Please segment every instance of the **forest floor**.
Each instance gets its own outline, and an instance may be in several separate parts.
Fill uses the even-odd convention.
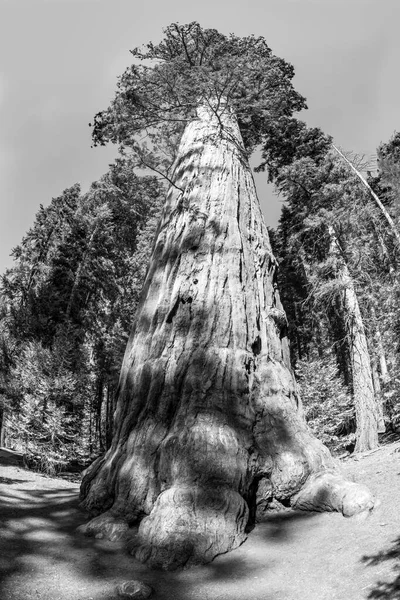
[[[139,579],[153,586],[155,600],[363,600],[371,599],[400,600],[400,442],[385,445],[376,451],[344,460],[343,468],[348,478],[367,484],[380,500],[379,506],[366,518],[345,519],[339,514],[315,514],[287,511],[271,514],[265,522],[259,523],[239,549],[218,558],[209,565],[173,573],[151,571],[124,552],[122,544],[87,538],[75,531],[86,520],[85,516],[78,508],[78,484],[66,480],[45,477],[12,464],[5,451],[0,449],[0,600],[113,600],[117,598],[116,585],[129,579]]]

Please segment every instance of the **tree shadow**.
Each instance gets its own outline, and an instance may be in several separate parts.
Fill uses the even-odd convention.
[[[286,541],[290,539],[297,524],[305,520],[309,521],[316,517],[319,513],[317,512],[309,512],[292,509],[287,509],[276,512],[274,511],[269,511],[256,521],[256,525],[265,540],[279,540]]]
[[[30,594],[14,589],[13,581],[26,578],[28,589],[30,580],[41,578],[43,569],[49,569],[53,576],[57,578],[57,571],[64,572],[69,569],[72,576],[106,580],[115,574],[115,561],[108,559],[118,554],[118,549],[109,548],[104,544],[97,544],[93,541],[76,534],[76,527],[85,520],[85,516],[78,509],[77,488],[32,489],[28,487],[1,489],[0,498],[0,510],[2,517],[0,524],[1,553],[0,564],[0,598],[5,599],[30,597]],[[2,484],[6,479],[6,485],[26,483],[26,481],[9,478],[2,478]],[[43,479],[43,486],[46,486],[46,479]]]
[[[25,483],[29,480],[23,479],[2,477],[1,477],[0,478],[0,484],[13,485],[11,484],[20,483]]]
[[[79,510],[77,486],[63,487],[63,482],[57,487],[47,487],[47,478],[39,479],[40,488],[33,489],[26,484],[28,480],[3,476],[0,491],[0,512],[2,516],[0,527],[0,599],[5,600],[21,600],[36,592],[42,600],[49,600],[56,597],[60,600],[68,600],[72,597],[77,597],[81,600],[110,600],[116,598],[115,586],[125,580],[139,579],[147,583],[155,590],[158,600],[184,600],[203,597],[237,600],[272,600],[273,596],[260,591],[261,581],[267,584],[269,568],[263,557],[255,562],[247,553],[244,545],[231,553],[219,556],[211,564],[173,572],[155,571],[140,563],[127,553],[123,542],[114,542],[86,537],[76,532],[76,528],[86,520],[87,515]],[[269,515],[262,523],[262,535],[265,542],[272,538],[284,541],[290,539],[290,532],[296,520],[304,518],[304,513],[289,511]]]
[[[392,571],[398,573],[395,578],[390,581],[377,581],[373,589],[370,590],[368,598],[372,600],[400,600],[400,536],[395,540],[393,541],[391,547],[374,555],[362,557],[362,562],[369,566],[376,566],[383,563],[392,562]]]

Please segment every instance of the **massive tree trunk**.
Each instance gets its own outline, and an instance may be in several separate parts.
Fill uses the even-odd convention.
[[[129,525],[140,520],[139,532],[130,550],[138,559],[163,568],[205,562],[240,545],[245,539],[258,503],[262,505],[273,499],[303,508],[342,511],[347,516],[373,507],[372,497],[364,487],[343,481],[328,450],[312,436],[306,425],[290,368],[288,347],[285,335],[286,321],[274,282],[275,262],[236,120],[227,112],[218,115],[202,106],[196,119],[187,126],[181,142],[174,173],[174,184],[169,190],[136,318],[122,367],[113,441],[106,455],[93,464],[84,477],[81,490],[82,505],[96,517],[85,526],[86,533],[114,538],[124,535]]]
[[[375,397],[368,346],[363,322],[353,281],[350,275],[333,228],[329,225],[330,245],[330,255],[336,258],[336,276],[342,287],[340,294],[340,305],[349,351],[351,363],[352,389],[356,415],[356,440],[355,451],[360,452],[376,448],[378,444],[378,423],[384,429],[384,423],[380,418],[377,401]]]

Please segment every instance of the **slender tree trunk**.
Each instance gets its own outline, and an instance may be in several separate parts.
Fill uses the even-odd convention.
[[[76,294],[78,288],[85,268],[87,259],[89,256],[92,249],[92,245],[96,235],[99,229],[100,223],[100,219],[98,219],[94,227],[87,244],[86,248],[80,261],[77,269],[75,275],[65,315],[65,319],[68,324],[68,329],[72,309]]]
[[[381,336],[380,332],[378,327],[376,334],[376,339],[378,348],[379,356],[380,371],[383,383],[386,384],[390,382],[391,378],[388,371],[386,358],[382,343]]]
[[[370,359],[365,331],[359,306],[353,282],[342,254],[333,227],[329,225],[330,247],[331,256],[336,256],[336,276],[342,287],[340,294],[340,301],[351,361],[352,387],[356,416],[356,442],[355,451],[360,452],[376,448],[378,444],[378,408],[374,393]]]
[[[236,120],[226,112],[218,118],[201,106],[198,118],[188,125],[182,138],[173,176],[175,184],[169,191],[134,325],[123,361],[112,445],[104,457],[96,461],[86,473],[81,489],[82,505],[96,517],[84,527],[85,533],[114,539],[125,535],[130,524],[140,520],[139,532],[130,549],[137,558],[158,567],[174,568],[180,565],[207,562],[243,543],[257,504],[276,498],[306,509],[340,510],[349,515],[372,507],[373,501],[367,489],[345,481],[337,474],[336,465],[328,450],[312,435],[306,425],[289,364],[285,317],[274,282],[276,266]]]
[[[380,377],[378,373],[377,360],[375,357],[372,366],[375,391],[375,395],[377,400],[378,414],[378,433],[384,433],[386,429],[384,417],[383,402],[381,391],[382,384],[385,385],[390,382],[391,379],[388,371],[385,352],[384,349],[379,325],[373,305],[371,308],[371,317],[374,324],[375,332],[375,346],[379,360],[380,372]]]
[[[374,356],[371,361],[371,370],[373,382],[374,387],[375,395],[380,395],[381,391],[381,388],[379,376],[377,364],[377,360]]]
[[[373,216],[371,216],[371,222],[377,243],[379,244],[384,260],[384,264],[388,267],[390,276],[393,279],[396,275],[396,266],[395,262],[392,258],[388,249],[385,243],[382,235],[378,227],[376,218]]]
[[[378,321],[374,307],[372,305],[371,310],[371,315],[373,322],[375,325],[375,336],[374,336],[379,360],[380,372],[383,385],[390,382],[391,378],[388,371],[387,363],[380,330]]]
[[[340,295],[337,295],[334,299],[332,303],[328,304],[327,309],[327,316],[331,331],[331,336],[334,341],[334,350],[339,371],[343,378],[345,384],[352,393],[353,382],[352,384],[351,361],[349,349],[349,345],[347,342],[347,337],[345,320],[343,317],[343,307]]]
[[[89,410],[89,453],[92,454],[93,452],[93,435],[92,430],[93,426],[92,424],[93,420],[92,413],[93,415],[93,410],[92,403],[90,403]]]
[[[391,231],[395,238],[398,245],[400,246],[400,235],[394,222],[390,215],[383,204],[379,198],[372,189],[366,180],[347,157],[334,145],[332,144],[333,148],[350,167],[360,180],[369,192],[376,204],[379,208],[382,214],[386,220],[389,226]]]
[[[101,423],[102,425],[102,412],[104,392],[104,384],[101,374],[97,384],[96,412],[95,417],[96,440],[96,444],[101,452],[104,452],[104,448],[102,430]]]
[[[378,425],[378,433],[384,433],[386,430],[381,392],[381,386],[378,371],[377,365],[377,361],[374,356],[371,361],[371,372],[373,381],[374,391],[375,396],[377,405]]]
[[[0,447],[5,447],[6,439],[5,441],[6,435],[6,412],[3,407],[0,411]]]
[[[299,360],[302,360],[303,354],[301,342],[301,339],[298,333],[297,329],[297,325],[299,322],[299,318],[297,304],[294,300],[293,305],[293,310],[294,318],[296,325],[296,331],[295,335],[296,341],[297,351],[297,355]]]
[[[112,442],[113,422],[113,399],[114,391],[111,387],[111,382],[107,380],[107,385],[106,408],[106,422],[105,439],[106,449],[110,448]]]
[[[322,328],[320,319],[317,314],[317,316],[313,319],[313,330],[315,338],[315,342],[317,347],[318,355],[321,360],[324,356],[324,349],[322,340],[323,340]]]
[[[87,260],[92,249],[92,245],[100,226],[100,219],[97,219],[89,239],[85,250],[80,261],[74,277],[74,279],[65,313],[65,319],[66,327],[63,333],[65,340],[68,340],[71,330],[71,314],[77,291],[83,275]],[[58,374],[61,375],[67,357],[68,345],[66,345],[58,367]]]

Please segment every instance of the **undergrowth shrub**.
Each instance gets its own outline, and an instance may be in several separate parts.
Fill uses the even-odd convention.
[[[9,389],[9,401],[12,405],[7,421],[7,440],[8,446],[24,454],[26,466],[53,476],[66,469],[71,461],[83,461],[88,454],[85,431],[87,420],[84,415],[85,401],[85,393],[90,386],[90,382],[84,375],[71,372],[67,365],[61,368],[57,355],[37,342],[29,342],[19,355],[12,370],[12,385]]]
[[[296,375],[307,421],[314,434],[336,454],[342,453],[355,442],[355,413],[351,396],[341,378],[332,355],[325,358],[313,358],[309,361],[299,360],[296,366]]]

